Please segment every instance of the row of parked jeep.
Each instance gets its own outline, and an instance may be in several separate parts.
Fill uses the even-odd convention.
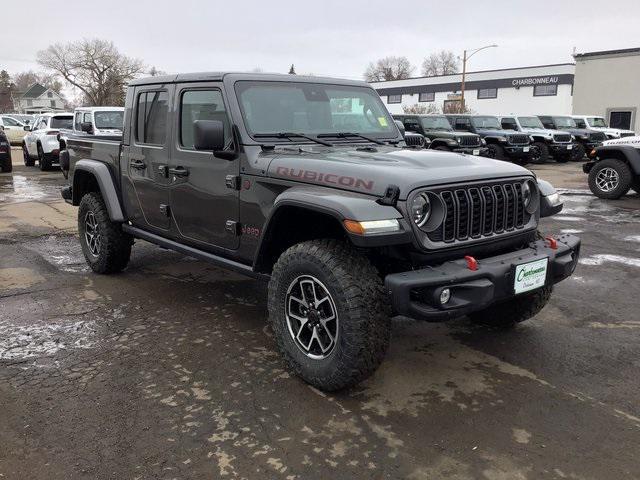
[[[459,114],[440,115],[436,114],[399,114],[393,116],[399,128],[404,129],[407,143],[419,147],[458,152],[510,161],[522,165],[530,163],[544,163],[552,159],[561,163],[571,160],[578,161],[609,138],[604,129],[590,127],[582,117],[544,115],[540,116],[498,116]],[[620,132],[616,137],[633,135],[633,132]]]

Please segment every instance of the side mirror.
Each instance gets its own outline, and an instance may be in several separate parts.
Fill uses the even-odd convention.
[[[399,120],[395,120],[394,122],[403,137],[405,136],[405,127],[403,123]]]
[[[214,152],[223,150],[225,145],[224,132],[224,127],[223,122],[215,120],[196,120],[194,123],[194,148],[197,150]]]
[[[32,130],[31,126],[29,125],[25,125],[23,128],[23,130],[28,132]]]
[[[93,126],[91,122],[82,122],[81,125],[81,131],[91,134],[93,131]]]

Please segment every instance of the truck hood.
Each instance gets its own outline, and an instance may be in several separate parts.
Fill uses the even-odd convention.
[[[425,134],[431,136],[441,138],[469,137],[477,137],[477,135],[473,133],[467,132],[459,132],[452,130],[425,130]]]
[[[629,133],[634,133],[635,136],[635,132],[630,130],[619,129],[607,127],[589,127],[593,130],[600,131],[605,133],[616,134],[618,135],[624,133],[628,134]]]
[[[494,129],[477,129],[478,134],[479,134],[484,137],[485,136],[498,136],[507,137],[512,134],[516,134],[519,132]]]
[[[540,128],[523,128],[521,132],[531,135],[538,135],[551,136],[555,134],[565,134],[570,135],[570,131],[559,130],[555,130]]]
[[[400,198],[405,200],[409,192],[420,187],[520,176],[532,176],[531,172],[517,165],[502,161],[456,153],[431,150],[418,150],[404,149],[382,146],[370,149],[352,147],[310,147],[302,152],[288,151],[276,152],[267,169],[266,173],[269,177],[289,180],[379,196],[383,196],[389,184],[400,187]]]

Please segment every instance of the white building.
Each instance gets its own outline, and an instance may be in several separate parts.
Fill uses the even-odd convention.
[[[636,118],[640,107],[640,89],[638,82],[640,75],[640,48],[625,49],[583,53],[574,55],[576,63],[576,76],[573,106],[573,113],[581,115],[598,116],[604,117],[611,128],[618,128],[640,132],[640,121]]]
[[[61,96],[54,91],[37,83],[30,86],[28,90],[14,99],[14,109],[21,114],[37,114],[51,112],[64,111],[64,102]]]
[[[571,114],[575,65],[571,63],[470,72],[466,73],[465,104],[473,113],[494,115],[503,114]],[[431,110],[442,111],[451,103],[459,102],[462,74],[453,74],[440,76],[411,78],[403,80],[372,82],[372,87],[377,90],[389,110],[393,114],[403,113],[403,106],[424,105]]]

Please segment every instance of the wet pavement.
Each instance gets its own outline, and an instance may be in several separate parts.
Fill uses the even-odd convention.
[[[464,318],[445,324],[430,324],[395,318],[390,352],[376,375],[355,389],[337,394],[323,394],[286,373],[266,322],[265,285],[138,240],[128,268],[122,275],[100,276],[88,272],[75,236],[75,210],[58,198],[62,175],[17,165],[13,174],[0,174],[0,455],[0,478],[23,479],[127,478],[438,479],[609,479],[640,478],[640,324],[637,275],[640,271],[640,197],[632,194],[620,201],[602,201],[590,195],[578,164],[537,166],[537,174],[562,188],[566,210],[541,224],[548,233],[575,232],[583,238],[582,259],[575,276],[559,285],[549,305],[534,319],[507,333],[474,327]]]

